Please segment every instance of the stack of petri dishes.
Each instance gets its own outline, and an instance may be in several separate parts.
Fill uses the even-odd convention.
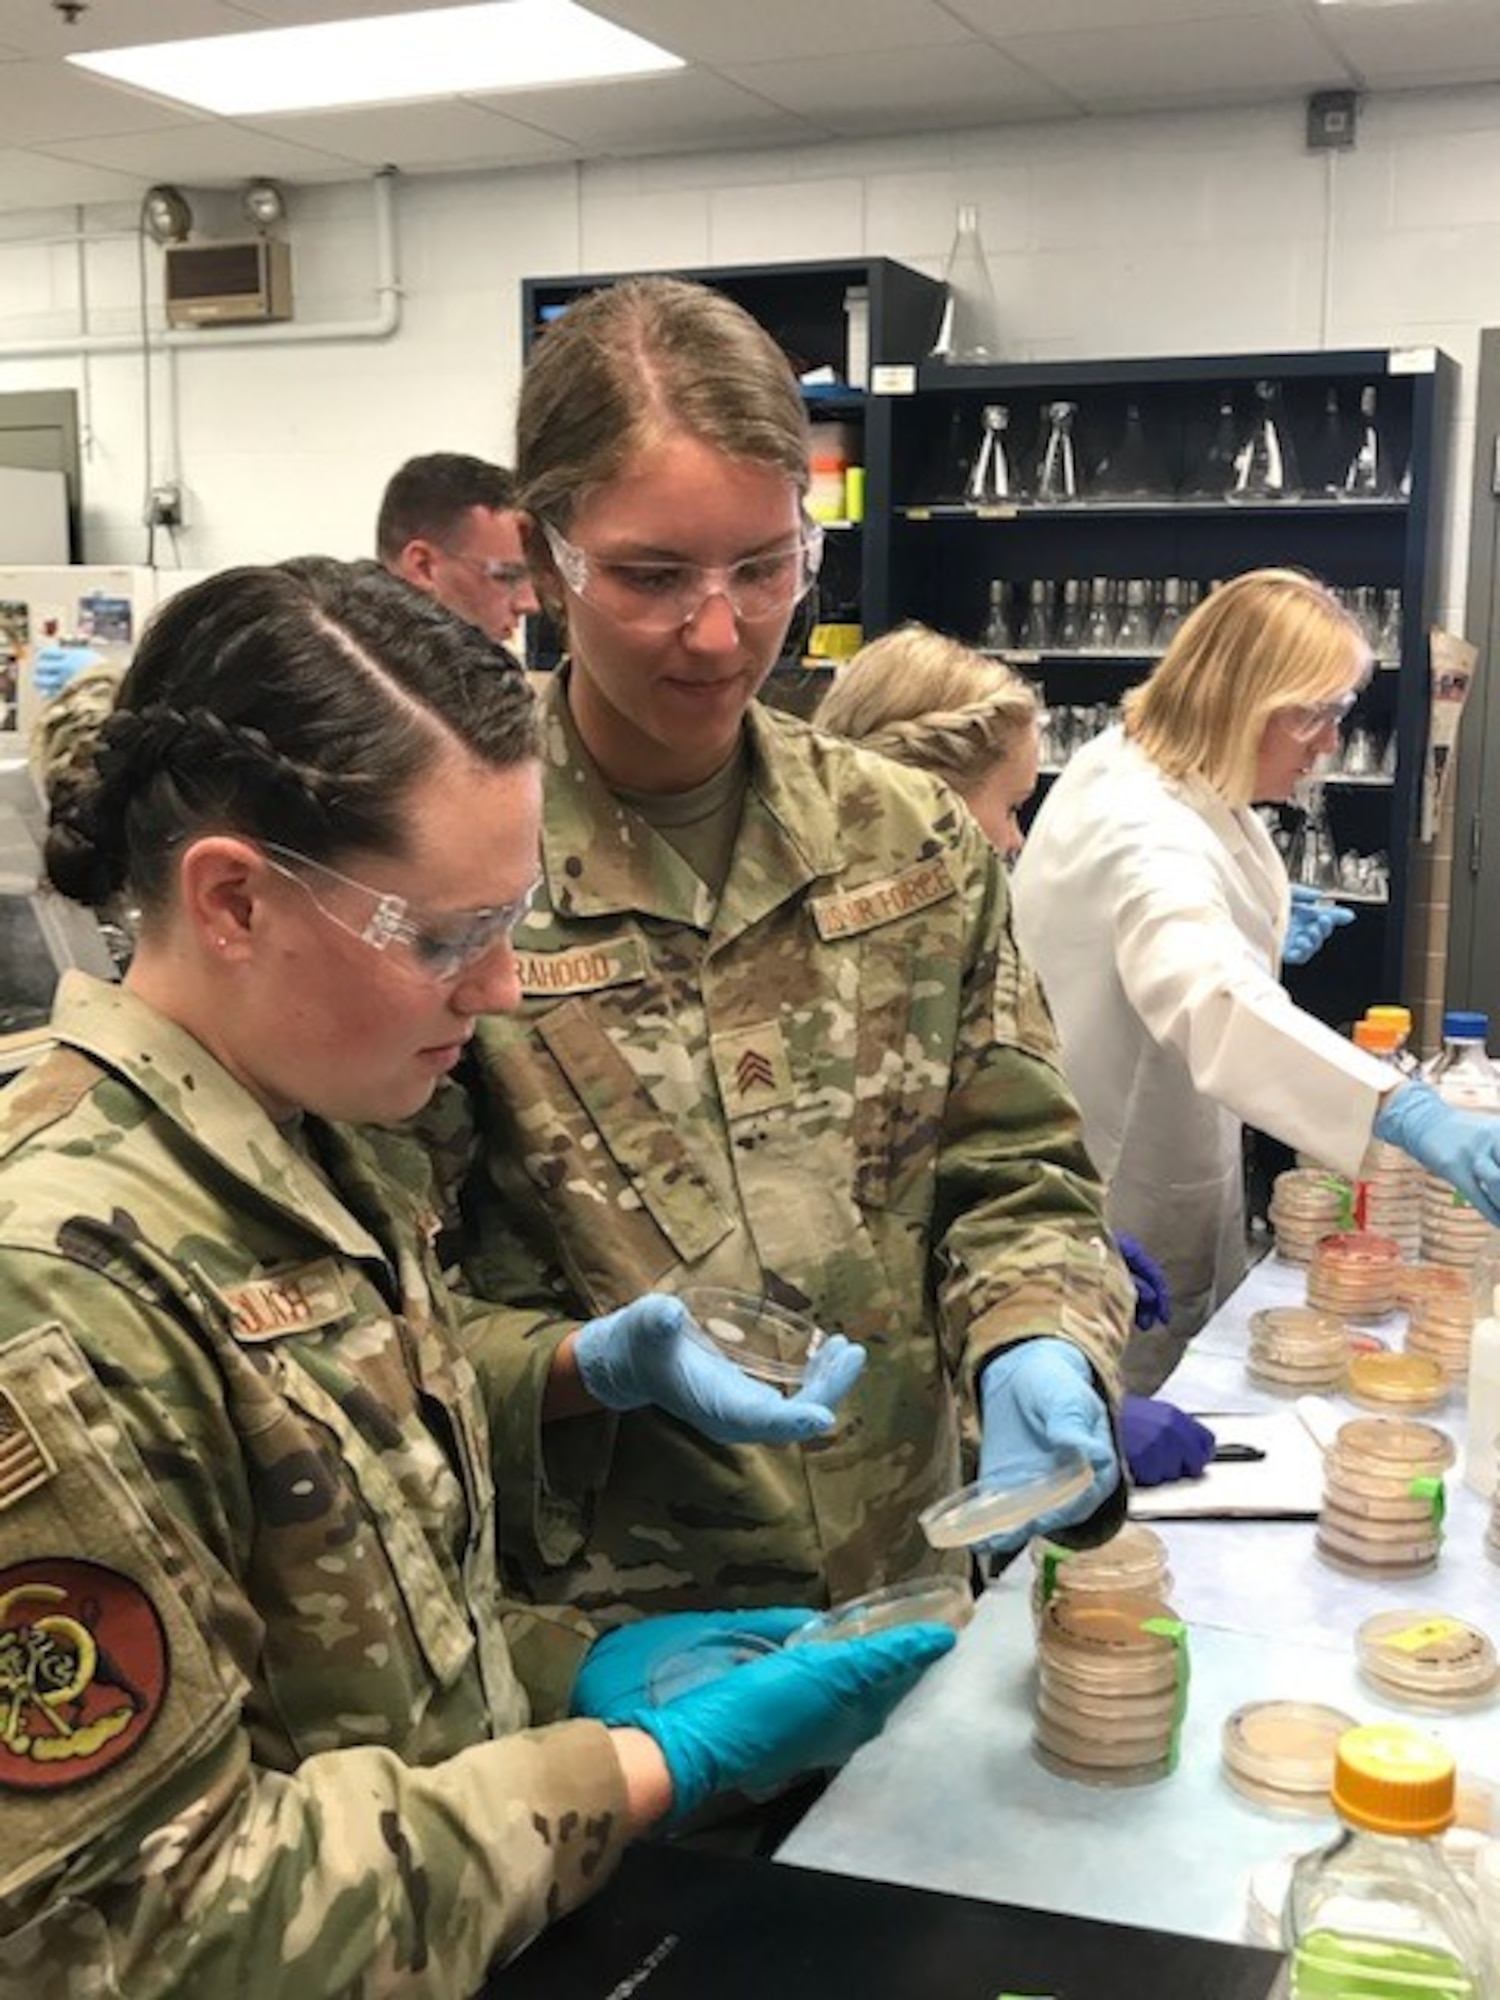
[[[1274,1392],[1295,1395],[1336,1388],[1342,1383],[1350,1356],[1347,1324],[1341,1317],[1306,1307],[1270,1307],[1252,1313],[1246,1370],[1252,1381]]]
[[[1432,1568],[1438,1560],[1442,1537],[1443,1475],[1457,1456],[1452,1442],[1439,1428],[1416,1420],[1376,1417],[1356,1419],[1341,1426],[1325,1458],[1323,1499],[1316,1536],[1317,1553],[1333,1566],[1366,1577],[1418,1574]]]
[[[1033,1574],[1031,1601],[1035,1619],[1039,1622],[1043,1608],[1057,1593],[1068,1592],[1090,1597],[1117,1596],[1168,1599],[1173,1583],[1165,1543],[1157,1533],[1142,1523],[1126,1521],[1112,1539],[1089,1550],[1070,1550],[1041,1537],[1030,1543]]]
[[[1362,1230],[1322,1238],[1314,1251],[1307,1287],[1308,1305],[1354,1322],[1379,1322],[1395,1310],[1396,1275],[1400,1262],[1399,1246],[1393,1239]]]
[[[946,1624],[959,1632],[970,1622],[974,1611],[974,1596],[966,1578],[940,1575],[915,1578],[884,1586],[813,1616],[786,1640],[787,1647],[834,1642],[873,1635],[915,1622]]]
[[[1423,1415],[1437,1409],[1447,1398],[1450,1380],[1439,1361],[1418,1353],[1380,1352],[1352,1356],[1347,1368],[1346,1391],[1352,1401],[1372,1410],[1407,1416]]]
[[[1429,1284],[1410,1309],[1405,1342],[1406,1353],[1435,1360],[1450,1383],[1466,1381],[1476,1312],[1471,1290],[1464,1272],[1446,1267],[1437,1267],[1457,1282],[1457,1289],[1449,1290]]]
[[[1428,1174],[1423,1181],[1421,1208],[1421,1238],[1422,1256],[1425,1261],[1463,1268],[1470,1267],[1490,1237],[1490,1228],[1478,1211],[1446,1181]]]
[[[1466,1708],[1490,1702],[1500,1688],[1500,1658],[1489,1635],[1466,1619],[1425,1610],[1397,1609],[1374,1613],[1359,1625],[1355,1640],[1359,1673],[1373,1689],[1391,1701],[1436,1709]]]
[[[1328,1811],[1337,1740],[1357,1719],[1331,1706],[1294,1700],[1267,1700],[1241,1705],[1225,1720],[1220,1738],[1224,1778],[1239,1792],[1260,1805],[1281,1811],[1325,1815]]]
[[[1398,1309],[1412,1314],[1430,1295],[1469,1296],[1471,1289],[1468,1273],[1454,1266],[1417,1261],[1404,1263],[1398,1270],[1396,1284],[1396,1302]]]
[[[1276,1250],[1283,1259],[1303,1266],[1311,1263],[1316,1245],[1322,1238],[1353,1224],[1353,1191],[1350,1182],[1324,1169],[1297,1167],[1275,1176],[1268,1213],[1274,1234]]]
[[[1059,1776],[1097,1785],[1133,1785],[1156,1781],[1174,1769],[1188,1682],[1186,1630],[1168,1603],[1159,1597],[1096,1596],[1067,1589],[1050,1598],[1041,1612],[1037,1644],[1038,1679],[1033,1747],[1039,1762]]]

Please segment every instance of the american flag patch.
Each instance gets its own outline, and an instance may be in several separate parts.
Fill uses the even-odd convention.
[[[45,1483],[55,1471],[53,1461],[9,1393],[0,1388],[0,1510],[10,1506]]]

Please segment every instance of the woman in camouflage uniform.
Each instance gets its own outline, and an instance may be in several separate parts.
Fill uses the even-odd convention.
[[[53,1021],[58,1046],[0,1098],[0,1781],[7,1837],[0,1865],[0,1989],[38,1993],[460,1996],[607,1876],[627,1835],[726,1786],[774,1784],[863,1740],[951,1635],[917,1627],[854,1647],[788,1649],[654,1709],[644,1695],[652,1659],[703,1628],[639,1624],[590,1650],[573,1696],[580,1719],[533,1731],[510,1635],[545,1639],[548,1621],[501,1619],[489,1424],[434,1262],[419,1178],[396,1180],[340,1118],[398,1120],[422,1106],[485,1010],[516,997],[510,935],[533,881],[539,787],[532,702],[483,637],[388,578],[325,564],[230,572],[175,597],[149,629],[94,757],[55,818],[47,858],[57,885],[93,904],[128,890],[143,919],[124,987],[67,975]],[[765,1616],[774,1639],[806,1614]]]
[[[566,625],[569,659],[547,698],[541,892],[517,940],[523,1007],[477,1036],[471,1071],[482,1158],[464,1190],[468,1283],[510,1310],[473,1354],[519,1439],[544,1438],[535,1486],[507,1493],[505,1554],[515,1586],[537,1601],[576,1603],[599,1617],[721,1600],[826,1603],[936,1566],[916,1515],[960,1478],[960,1416],[978,1416],[983,1469],[1022,1484],[1081,1449],[1093,1484],[1048,1524],[1102,1537],[1124,1511],[1109,1409],[1133,1291],[1102,1230],[1100,1198],[1045,1007],[1015,948],[998,857],[946,788],[755,703],[818,568],[819,530],[804,517],[809,435],[799,390],[782,354],[751,318],[712,290],[668,279],[639,279],[581,298],[540,338],[524,376],[517,425],[518,481],[541,598]],[[685,1418],[615,1398],[581,1322],[615,1308],[615,1342],[629,1349],[637,1296],[698,1281],[765,1291],[865,1346],[869,1361],[832,1432],[790,1450],[722,1446]]]

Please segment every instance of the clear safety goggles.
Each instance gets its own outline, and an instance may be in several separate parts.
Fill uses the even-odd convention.
[[[512,592],[518,591],[530,581],[529,566],[523,562],[510,562],[495,558],[476,557],[444,549],[447,559],[466,567],[489,582]]]
[[[540,523],[557,568],[569,592],[620,625],[650,632],[677,632],[692,622],[711,596],[723,595],[740,624],[786,617],[813,586],[821,565],[824,535],[817,523],[804,522],[797,539],[721,567],[666,560],[618,561],[598,558],[570,541],[546,521]]]
[[[1310,742],[1331,728],[1341,726],[1352,711],[1359,697],[1359,690],[1354,690],[1324,702],[1293,705],[1277,709],[1276,714],[1290,734],[1299,741]]]
[[[272,870],[301,888],[319,912],[341,930],[420,977],[440,983],[454,980],[511,935],[532,906],[539,884],[533,883],[513,902],[442,916],[420,913],[404,896],[376,889],[281,844],[259,842]],[[314,879],[329,885],[329,894],[347,902],[351,896],[362,899],[368,908],[362,921],[339,913],[314,886]]]

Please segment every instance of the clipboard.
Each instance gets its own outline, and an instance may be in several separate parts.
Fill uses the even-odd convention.
[[[1212,1428],[1219,1446],[1245,1445],[1265,1455],[1253,1462],[1211,1462],[1200,1477],[1131,1491],[1128,1511],[1132,1518],[1143,1520],[1207,1519],[1315,1520],[1320,1512],[1324,1480],[1322,1451],[1294,1409],[1282,1412],[1232,1414],[1204,1413],[1202,1419]]]

